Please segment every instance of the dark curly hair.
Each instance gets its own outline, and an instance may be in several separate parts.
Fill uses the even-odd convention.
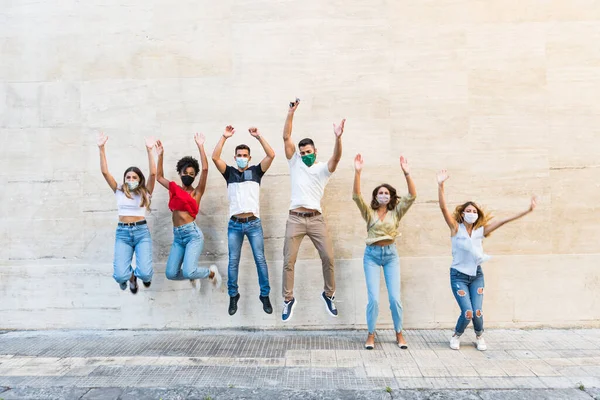
[[[192,167],[195,171],[195,175],[197,175],[198,174],[200,169],[198,161],[194,158],[190,156],[186,156],[181,159],[177,162],[176,171],[180,174],[184,171],[189,167]]]
[[[381,184],[374,189],[372,195],[371,208],[376,211],[379,207],[379,204],[377,200],[377,195],[380,188],[383,187],[387,188],[390,194],[390,200],[387,205],[387,209],[391,211],[395,208],[398,203],[400,199],[395,188],[388,184]]]

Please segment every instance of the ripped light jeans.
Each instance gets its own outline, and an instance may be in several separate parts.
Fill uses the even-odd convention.
[[[453,268],[450,269],[450,281],[453,294],[461,310],[461,314],[458,319],[455,329],[456,336],[462,335],[472,319],[475,333],[478,337],[484,332],[483,323],[483,315],[482,308],[484,288],[484,277],[481,266],[477,266],[476,276],[471,276],[463,273]]]

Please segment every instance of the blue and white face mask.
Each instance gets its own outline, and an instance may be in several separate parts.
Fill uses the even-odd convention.
[[[139,181],[127,181],[126,183],[130,191],[132,191],[138,188],[139,184]]]

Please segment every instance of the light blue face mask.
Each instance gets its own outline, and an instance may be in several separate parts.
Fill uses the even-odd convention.
[[[125,183],[127,183],[129,190],[133,190],[137,189],[139,185],[139,181],[128,181]]]
[[[242,169],[244,169],[247,167],[248,163],[248,158],[239,157],[236,157],[236,162],[238,167]]]

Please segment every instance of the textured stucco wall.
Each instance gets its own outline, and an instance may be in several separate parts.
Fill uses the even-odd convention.
[[[484,243],[487,252],[495,257],[487,265],[484,309],[488,326],[599,326],[600,316],[599,166],[600,142],[600,1],[591,0],[547,1],[532,0],[320,1],[93,1],[53,0],[44,2],[0,1],[0,242],[0,328],[45,328],[282,327],[279,319],[283,237],[289,197],[289,178],[281,136],[288,101],[297,96],[303,100],[295,118],[294,139],[310,136],[316,141],[321,159],[330,157],[334,139],[330,124],[347,117],[343,158],[325,193],[324,211],[335,246],[339,319],[329,320],[318,297],[322,284],[319,259],[308,239],[303,243],[296,271],[298,305],[291,327],[363,327],[366,298],[362,268],[365,228],[351,199],[352,157],[361,151],[366,161],[362,187],[365,194],[384,180],[406,191],[397,160],[401,152],[409,158],[420,197],[403,221],[398,246],[401,256],[406,328],[453,327],[458,310],[448,286],[449,236],[437,205],[435,171],[446,167],[452,176],[446,188],[450,204],[476,199],[501,218],[527,207],[529,195],[537,192],[541,201],[535,213],[498,231]],[[204,287],[198,295],[187,282],[166,282],[163,270],[172,237],[166,190],[157,185],[150,219],[157,276],[150,291],[142,288],[136,297],[120,291],[111,278],[116,209],[113,197],[100,173],[95,135],[101,129],[111,137],[107,148],[110,171],[117,177],[131,164],[147,169],[142,137],[155,134],[165,145],[167,178],[175,179],[174,164],[181,155],[196,154],[193,132],[205,132],[210,153],[227,123],[238,127],[238,136],[228,141],[223,155],[231,158],[236,143],[249,142],[258,161],[263,150],[245,131],[246,126],[258,125],[278,155],[263,181],[261,203],[275,314],[268,316],[261,311],[255,272],[246,243],[243,255],[240,310],[233,318],[227,315],[228,295]],[[202,264],[216,262],[224,275],[227,264],[225,182],[211,163],[207,192],[198,221],[206,239]],[[386,298],[382,291],[381,326],[391,326]]]

